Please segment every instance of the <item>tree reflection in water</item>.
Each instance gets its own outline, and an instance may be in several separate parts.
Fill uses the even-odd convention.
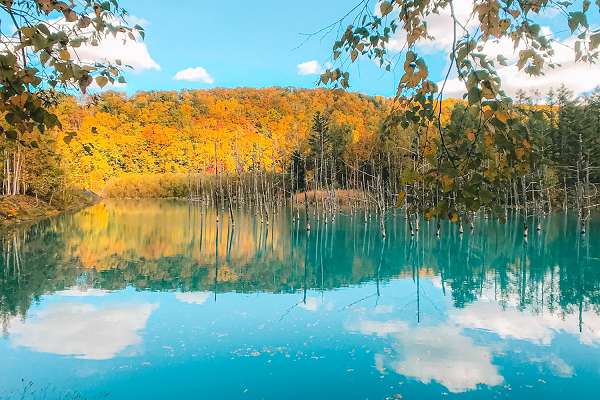
[[[415,237],[409,236],[403,216],[388,217],[388,240],[381,240],[376,216],[365,224],[362,216],[340,215],[334,223],[312,222],[313,228],[309,234],[301,221],[293,222],[289,210],[276,214],[269,225],[262,223],[252,211],[237,211],[235,229],[224,219],[217,225],[215,213],[178,201],[107,201],[75,214],[64,214],[6,234],[3,239],[0,266],[0,312],[6,336],[8,322],[14,317],[26,318],[29,306],[43,295],[67,289],[113,291],[131,286],[140,291],[178,291],[184,302],[206,301],[205,292],[213,292],[216,302],[220,293],[232,292],[303,293],[303,307],[309,307],[305,293],[310,290],[325,291],[376,281],[376,297],[380,286],[397,279],[411,279],[415,282],[417,310],[423,300],[420,280],[428,279],[452,297],[456,319],[480,328],[490,328],[474,317],[480,307],[475,304],[470,315],[461,311],[479,299],[492,299],[500,310],[512,305],[533,315],[548,313],[564,319],[575,318],[577,331],[583,332],[586,326],[585,315],[600,312],[600,246],[595,245],[600,236],[597,219],[592,219],[585,235],[578,234],[575,217],[559,214],[541,219],[542,230],[524,241],[518,217],[509,218],[506,225],[482,218],[477,221],[475,231],[462,234],[452,225],[443,223],[440,238],[435,236],[435,222],[425,223]],[[523,315],[522,320],[518,326],[532,325]],[[200,300],[195,299],[193,292],[201,292]]]

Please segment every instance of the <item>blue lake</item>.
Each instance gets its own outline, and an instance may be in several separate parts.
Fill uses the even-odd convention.
[[[576,215],[558,214],[541,218],[541,231],[532,230],[525,241],[520,217],[510,214],[507,224],[478,215],[473,232],[467,227],[462,235],[452,223],[442,223],[441,236],[435,236],[436,222],[421,222],[418,233],[412,238],[402,212],[387,214],[387,239],[381,237],[378,218],[373,212],[365,225],[363,213],[353,217],[343,212],[327,225],[310,214],[312,230],[307,233],[303,213],[300,221],[293,221],[289,209],[271,217],[268,227],[252,209],[235,211],[235,228],[226,219],[217,224],[215,212],[174,200],[109,200],[80,212],[60,215],[4,235],[0,274],[0,320],[4,336],[0,341],[0,399],[36,398],[180,399],[387,399],[600,398],[600,216],[593,214],[584,236],[579,233]]]

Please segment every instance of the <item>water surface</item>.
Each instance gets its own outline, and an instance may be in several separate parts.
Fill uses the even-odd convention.
[[[524,240],[520,219],[512,215],[506,225],[479,216],[474,229],[461,235],[453,225],[443,224],[440,238],[435,237],[435,223],[421,223],[421,231],[412,239],[403,216],[387,216],[388,238],[383,242],[375,213],[365,225],[364,216],[339,215],[333,223],[313,220],[310,234],[285,211],[272,218],[267,227],[254,212],[237,211],[235,228],[226,219],[217,225],[215,212],[189,206],[185,201],[106,201],[76,214],[63,214],[4,237],[0,267],[0,315],[4,339],[0,339],[0,398],[53,398],[80,394],[88,398],[318,399],[454,398],[465,399],[519,398],[598,398],[600,379],[600,219],[593,215],[585,236],[579,235],[575,216],[559,214],[541,219],[542,230]]]

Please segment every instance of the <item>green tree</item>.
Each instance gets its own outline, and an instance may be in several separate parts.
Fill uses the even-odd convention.
[[[329,130],[329,117],[325,116],[318,110],[314,116],[312,130],[308,139],[308,142],[312,159],[315,163],[315,179],[322,183],[326,177],[324,169],[325,160],[328,159],[331,153],[331,138]]]

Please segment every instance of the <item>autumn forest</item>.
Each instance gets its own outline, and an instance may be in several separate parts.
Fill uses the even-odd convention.
[[[77,97],[64,95],[54,109],[64,130],[42,134],[33,132],[17,141],[3,138],[3,190],[5,194],[25,194],[48,201],[66,200],[74,190],[85,189],[109,198],[180,197],[205,202],[244,202],[264,204],[263,192],[279,204],[286,198],[304,201],[303,191],[307,190],[310,203],[329,211],[340,202],[384,211],[405,200],[416,205],[410,211],[418,214],[427,201],[436,208],[443,193],[451,191],[411,176],[416,171],[424,172],[429,168],[427,155],[435,153],[439,133],[424,130],[416,125],[388,124],[393,101],[383,97],[319,89],[273,88],[257,89],[239,88],[169,92],[139,92],[131,96],[115,91]],[[578,97],[563,87],[545,94],[519,92],[512,117],[528,128],[531,157],[519,179],[513,179],[508,188],[485,190],[483,196],[500,196],[503,208],[530,208],[532,213],[546,213],[556,209],[577,208],[584,219],[598,199],[595,186],[600,177],[597,163],[600,141],[600,90]],[[439,120],[442,132],[461,132],[460,143],[477,143],[478,111],[461,100],[448,99],[441,103]],[[479,193],[473,195],[475,202],[454,218],[465,222],[486,203]],[[489,180],[496,172],[493,166],[482,173]],[[437,197],[415,194],[426,188]],[[426,220],[436,214],[427,211]]]

